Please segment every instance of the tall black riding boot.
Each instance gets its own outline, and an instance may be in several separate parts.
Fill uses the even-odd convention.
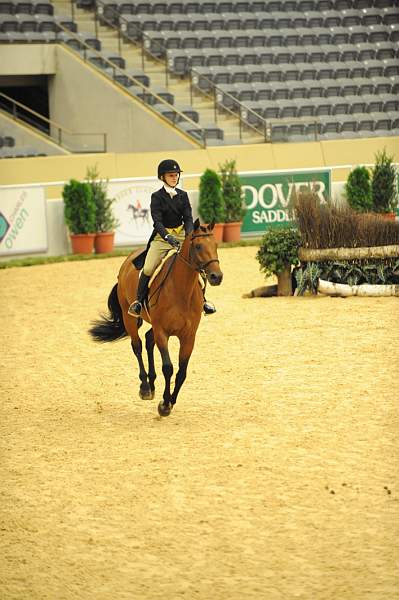
[[[150,276],[145,275],[144,272],[142,272],[139,279],[137,293],[137,299],[129,306],[128,313],[131,315],[136,317],[140,315],[145,298],[146,298]]]

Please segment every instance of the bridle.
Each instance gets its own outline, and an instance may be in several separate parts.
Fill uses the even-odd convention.
[[[191,269],[199,273],[204,283],[204,290],[206,289],[207,279],[205,270],[207,266],[214,262],[219,263],[219,259],[212,259],[204,263],[199,262],[193,255],[194,250],[193,247],[193,240],[202,237],[210,237],[213,233],[202,233],[193,235],[190,240],[189,256],[189,260],[187,260],[180,254],[181,247],[178,248],[176,253],[172,257],[169,267],[160,285],[153,291],[149,297],[149,302],[154,295],[158,293],[157,299],[151,307],[155,306],[158,301],[162,288],[174,265],[177,258],[183,262]],[[192,262],[193,260],[196,266],[193,266]]]
[[[189,261],[187,261],[181,254],[179,250],[176,256],[192,269],[200,273],[205,273],[206,268],[211,264],[215,262],[219,263],[219,259],[212,259],[204,263],[198,261],[195,255],[195,250],[193,247],[193,240],[202,237],[210,237],[213,233],[200,233],[191,236],[190,242],[189,253]],[[195,266],[191,263],[194,262]]]

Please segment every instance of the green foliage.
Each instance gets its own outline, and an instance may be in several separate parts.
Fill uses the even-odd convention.
[[[345,187],[346,198],[350,207],[359,212],[366,212],[372,210],[373,203],[372,201],[370,175],[369,170],[363,166],[358,166],[350,172]]]
[[[295,276],[297,283],[297,294],[302,295],[307,289],[314,293],[316,280],[316,290],[317,288],[317,279],[320,278],[331,282],[351,285],[372,284],[394,284],[398,283],[399,258],[389,258],[387,259],[360,259],[344,261],[325,261],[316,263],[310,262],[301,264],[301,267],[295,270]]]
[[[199,194],[199,204],[198,208],[199,214],[203,222],[208,224],[214,221],[217,223],[223,223],[225,216],[224,202],[222,194],[222,184],[219,175],[214,171],[210,169],[206,169],[200,179]]]
[[[317,263],[309,262],[303,267],[298,268],[294,269],[294,274],[296,279],[297,285],[297,289],[296,291],[297,295],[303,295],[306,290],[308,290],[313,294],[317,294],[318,281],[321,271],[319,266]]]
[[[397,171],[393,162],[393,157],[387,155],[385,149],[381,152],[377,152],[375,156],[375,164],[372,170],[372,195],[373,209],[375,212],[382,213],[394,212],[398,203],[398,192],[396,186]]]
[[[256,257],[260,264],[260,269],[268,276],[280,273],[288,265],[295,265],[299,264],[298,257],[298,251],[300,244],[300,235],[297,229],[290,227],[283,227],[278,229],[272,228],[268,229],[262,239],[260,247],[257,253]]]
[[[103,181],[99,179],[99,173],[97,169],[97,164],[96,166],[87,168],[86,179],[91,188],[96,208],[96,232],[109,232],[114,230],[117,226],[118,222],[114,216],[112,209],[113,199],[108,198],[107,191],[107,182]]]
[[[246,211],[246,206],[243,198],[240,179],[236,170],[236,164],[235,160],[226,160],[223,164],[219,166],[222,184],[222,191],[225,207],[225,223],[236,222],[241,222],[245,215]]]
[[[64,204],[64,215],[67,226],[72,234],[76,234],[95,233],[96,229],[96,207],[91,187],[88,183],[84,183],[71,179],[64,187],[62,193]]]

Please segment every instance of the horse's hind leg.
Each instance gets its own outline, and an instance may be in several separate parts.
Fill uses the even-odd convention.
[[[151,329],[147,331],[145,335],[146,341],[146,346],[148,361],[148,376],[149,384],[151,392],[151,398],[153,398],[155,393],[155,387],[154,383],[156,378],[156,374],[154,360],[154,348],[155,344],[153,331],[151,327]]]

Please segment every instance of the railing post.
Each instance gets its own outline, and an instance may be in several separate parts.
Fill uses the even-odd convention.
[[[190,69],[190,105],[193,106],[193,93],[192,76],[192,72]]]
[[[217,97],[216,90],[216,86],[213,86],[213,91],[214,109],[214,120],[216,124],[217,122],[218,115],[217,110],[217,101],[216,103]]]
[[[104,133],[103,136],[103,148],[104,152],[107,152],[107,133]]]
[[[58,128],[58,143],[61,147],[62,143],[62,132],[61,128]]]
[[[95,7],[95,12],[94,16],[95,16],[94,22],[95,28],[95,36],[98,40],[98,13],[99,9],[98,2],[96,2]]]
[[[143,34],[142,33],[141,40],[141,50],[142,68],[143,72],[145,72],[145,53],[144,49],[145,39]]]
[[[168,79],[169,81],[168,74],[168,63],[166,58],[165,63],[165,86],[167,90],[168,88]]]
[[[119,24],[118,25],[118,52],[122,57],[121,46],[121,32]]]
[[[242,140],[242,123],[241,116],[241,112],[240,110],[239,117],[239,139]]]

